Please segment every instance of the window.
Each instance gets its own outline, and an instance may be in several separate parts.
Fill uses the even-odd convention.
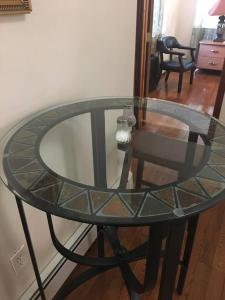
[[[194,27],[213,28],[217,28],[218,18],[219,17],[211,16],[208,13],[212,6],[215,4],[216,0],[197,0],[196,14],[194,23]]]

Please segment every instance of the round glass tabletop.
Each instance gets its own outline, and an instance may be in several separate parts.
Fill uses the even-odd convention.
[[[200,212],[214,205],[225,198],[225,127],[215,119],[205,114],[200,113],[185,106],[157,99],[123,98],[108,98],[106,99],[96,99],[57,106],[33,115],[16,126],[1,140],[0,149],[1,160],[0,171],[1,178],[7,187],[17,196],[29,204],[49,213],[70,219],[87,223],[102,224],[138,225],[186,217]]]

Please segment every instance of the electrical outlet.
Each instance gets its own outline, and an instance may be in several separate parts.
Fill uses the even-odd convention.
[[[11,264],[15,273],[18,275],[22,268],[26,265],[27,261],[27,255],[24,244],[20,248],[10,259]]]

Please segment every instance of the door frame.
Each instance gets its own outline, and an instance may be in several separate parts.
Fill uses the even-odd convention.
[[[224,63],[222,72],[221,74],[219,86],[217,95],[214,108],[213,115],[215,118],[219,118],[223,102],[225,93],[225,60],[224,58]]]
[[[151,60],[150,56],[151,50],[151,44],[152,40],[151,37],[153,21],[154,0],[137,0],[136,30],[135,58],[134,73],[134,84],[133,95],[140,97],[148,97],[149,86],[150,76],[150,68]],[[220,113],[222,106],[225,93],[225,59],[224,64],[220,79],[218,91],[214,107],[213,116],[219,118]]]
[[[144,97],[148,96],[149,85],[150,71],[150,61],[152,28],[153,20],[153,14],[154,0],[137,0],[137,5],[136,28],[136,35],[135,56],[134,79],[134,88],[133,92],[134,96]]]

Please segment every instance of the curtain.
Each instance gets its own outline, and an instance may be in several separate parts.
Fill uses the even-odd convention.
[[[214,40],[212,39],[216,38],[216,29],[210,28],[202,28],[198,27],[200,28],[193,28],[192,33],[191,42],[191,46],[193,47],[197,47],[199,43],[199,41],[204,40]]]
[[[208,12],[213,5],[215,4],[215,0],[197,0],[196,7],[196,14],[195,16],[193,28],[191,40],[191,46],[196,47],[198,46],[200,40],[213,40],[216,36],[216,30],[218,21],[218,17],[215,17],[209,16]]]
[[[152,39],[152,49],[151,53],[153,54],[157,53],[156,52],[157,39],[162,35],[163,23],[164,8],[165,4],[165,0],[155,0],[154,3],[154,10],[153,14],[154,16],[153,20]]]

